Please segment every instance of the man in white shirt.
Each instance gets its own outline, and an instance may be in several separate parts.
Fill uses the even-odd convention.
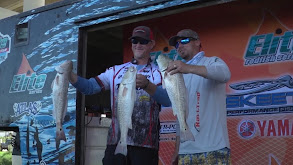
[[[188,164],[192,165],[199,164],[209,165],[212,164],[230,164],[230,148],[227,125],[226,108],[226,82],[230,80],[230,70],[224,61],[217,57],[206,57],[203,51],[200,51],[201,47],[201,43],[197,33],[190,29],[185,29],[178,32],[176,36],[171,37],[169,41],[169,45],[174,46],[179,54],[183,59],[183,61],[174,61],[170,63],[167,70],[170,74],[183,73],[185,83],[188,93],[188,105],[189,111],[186,121],[196,141],[187,141],[180,143],[179,125],[176,127],[177,133],[175,151],[173,158],[173,164],[185,165]]]

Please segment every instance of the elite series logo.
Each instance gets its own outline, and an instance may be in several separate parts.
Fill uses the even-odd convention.
[[[291,61],[293,60],[293,52],[292,48],[293,46],[292,41],[293,35],[292,31],[287,31],[281,36],[276,36],[272,33],[259,35],[251,36],[244,56],[245,60],[244,66],[245,65],[252,65],[268,63],[276,62]],[[279,29],[279,31],[283,31],[281,30]]]
[[[8,53],[10,53],[11,44],[11,40],[10,36],[6,35],[3,35],[0,31],[0,64],[6,60],[8,56]]]
[[[9,92],[10,93],[23,92],[27,90],[29,91],[29,94],[42,93],[42,88],[44,87],[46,80],[47,76],[46,74],[42,74],[38,75],[36,73],[32,73],[31,77],[25,74],[14,75]]]
[[[263,17],[255,34],[251,35],[247,45],[246,52],[244,52],[244,65],[247,66],[254,65],[258,65],[272,63],[286,62],[293,61],[293,33],[292,29],[288,26],[272,12],[269,10],[263,9]]]

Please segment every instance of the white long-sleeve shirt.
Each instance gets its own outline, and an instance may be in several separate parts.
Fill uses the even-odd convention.
[[[208,73],[207,78],[202,77],[194,74],[183,74],[184,78],[185,84],[188,90],[189,103],[189,114],[187,119],[187,123],[193,134],[196,141],[188,141],[180,143],[179,150],[179,154],[189,154],[207,152],[213,151],[227,147],[230,148],[227,126],[226,107],[226,83],[231,77],[230,71],[228,67],[224,61],[217,57],[205,57],[203,52],[199,52],[193,59],[187,62],[187,64],[196,65],[204,65],[206,68]]]

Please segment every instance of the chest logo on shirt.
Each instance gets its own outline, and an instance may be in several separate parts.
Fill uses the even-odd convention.
[[[145,101],[150,101],[150,97],[143,95],[145,96],[140,96],[139,99],[140,102]]]
[[[200,92],[196,92],[197,99],[196,108],[196,121],[194,125],[195,129],[199,132],[200,132],[200,114],[199,116],[200,110]]]

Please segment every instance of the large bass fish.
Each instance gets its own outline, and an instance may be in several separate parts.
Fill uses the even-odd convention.
[[[60,141],[62,140],[66,141],[66,139],[62,124],[67,111],[68,98],[67,98],[69,83],[69,76],[71,73],[73,66],[72,61],[67,61],[62,64],[61,65],[56,67],[55,69],[57,72],[55,78],[52,83],[52,88],[53,110],[53,117],[55,118],[56,126],[56,148],[59,149]]]
[[[179,122],[180,128],[180,140],[181,142],[188,141],[193,141],[195,140],[186,122],[186,118],[188,115],[187,92],[184,81],[183,75],[180,73],[178,73],[171,75],[166,72],[166,70],[170,61],[172,61],[171,59],[166,56],[162,55],[160,55],[156,61],[157,61],[159,67],[162,74],[163,80],[163,87],[164,89],[165,87],[169,97],[172,104],[172,108],[174,116],[176,115],[177,118]]]
[[[134,66],[130,66],[132,67],[129,67],[126,73],[125,73],[119,86],[118,95],[117,115],[119,124],[120,132],[120,139],[118,143],[116,148],[115,153],[116,154],[120,153],[126,156],[127,154],[127,139],[128,129],[132,129],[132,116],[134,105],[134,104],[136,97],[136,78],[137,70]]]

